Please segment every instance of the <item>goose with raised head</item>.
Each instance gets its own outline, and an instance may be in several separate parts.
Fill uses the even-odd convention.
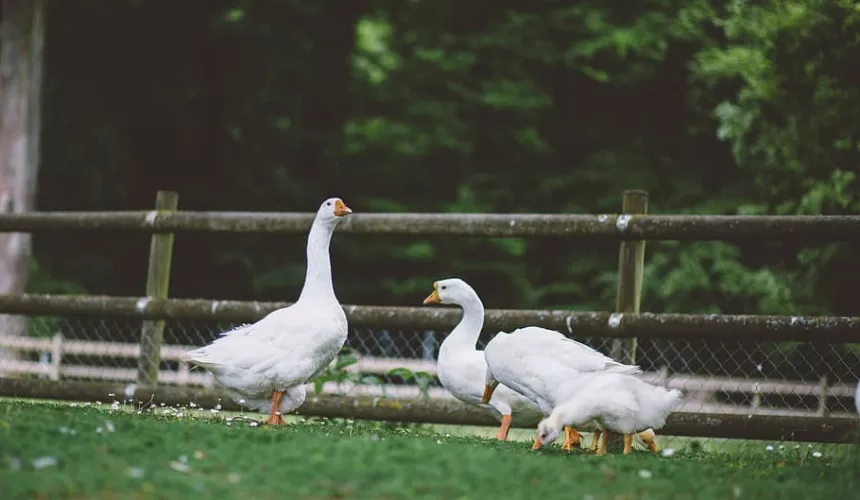
[[[613,373],[633,375],[641,373],[639,366],[622,364],[586,345],[569,338],[559,332],[536,326],[528,326],[509,332],[499,332],[485,347],[484,354],[487,366],[483,401],[489,400],[499,384],[503,384],[527,397],[538,405],[547,417],[561,401],[569,399],[568,391],[563,390],[566,382],[583,374],[609,374]],[[566,426],[563,448],[568,451],[581,442],[581,436],[573,426]],[[642,432],[638,436],[651,451],[657,450],[653,432]],[[594,431],[591,449],[596,451],[601,429],[590,423],[589,428]],[[541,448],[541,443],[536,439],[532,448]]]
[[[463,317],[441,344],[437,360],[437,372],[443,387],[459,400],[482,408],[492,413],[501,423],[496,438],[503,441],[507,439],[510,426],[513,418],[525,425],[534,425],[541,419],[542,414],[539,408],[530,400],[503,385],[497,388],[492,398],[485,402],[481,401],[483,393],[486,364],[483,352],[475,348],[484,323],[484,307],[482,301],[472,287],[462,280],[457,278],[435,281],[433,291],[424,301],[424,304],[444,304],[457,305],[462,309]]]
[[[634,376],[621,373],[588,373],[566,380],[557,391],[567,396],[559,399],[551,414],[538,424],[536,442],[543,446],[557,439],[563,426],[576,426],[594,422],[603,430],[603,437],[597,455],[605,455],[607,442],[610,431],[623,434],[624,440],[623,454],[631,453],[634,433],[650,434],[653,439],[653,429],[664,427],[667,416],[679,406],[682,395],[680,391],[652,385]]]
[[[352,212],[339,198],[329,198],[321,204],[315,216],[308,236],[306,277],[298,300],[290,306],[273,311],[257,322],[225,332],[209,345],[184,353],[180,359],[196,364],[211,372],[218,383],[226,389],[233,399],[247,406],[269,414],[267,425],[284,425],[283,415],[296,409],[304,402],[306,395],[305,383],[325,369],[341,350],[347,338],[347,319],[333,289],[329,250],[332,234],[339,222]]]

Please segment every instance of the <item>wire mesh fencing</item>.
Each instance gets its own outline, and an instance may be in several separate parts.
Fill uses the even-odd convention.
[[[670,341],[639,339],[636,362],[644,371],[643,378],[657,384],[682,390],[685,395],[681,411],[720,414],[855,417],[854,392],[860,373],[860,344],[837,344],[798,342],[710,341]],[[22,376],[99,381],[137,382],[140,353],[139,343],[144,322],[139,320],[42,317],[4,316],[27,328],[17,330],[26,335],[0,335],[0,376]],[[438,381],[435,359],[447,331],[417,331],[380,328],[352,328],[342,354],[312,385],[315,392],[396,397],[453,398]],[[238,324],[193,321],[165,321],[158,377],[159,383],[214,387],[211,375],[178,359],[181,353],[209,342]],[[584,337],[576,339],[606,354],[610,353],[612,339]],[[493,332],[484,332],[477,345],[482,348]]]

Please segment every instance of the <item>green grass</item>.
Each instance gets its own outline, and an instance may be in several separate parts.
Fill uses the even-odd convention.
[[[859,482],[854,454],[829,452],[814,458],[805,446],[786,445],[784,450],[737,453],[710,453],[695,447],[680,448],[670,457],[642,453],[597,457],[584,452],[566,454],[555,447],[535,453],[523,442],[502,443],[478,437],[440,434],[418,427],[403,427],[385,423],[294,419],[292,424],[281,428],[252,427],[247,421],[232,420],[197,409],[182,409],[183,417],[162,414],[163,408],[147,415],[101,408],[0,400],[0,483],[4,498],[291,498],[472,498],[663,499],[851,498]],[[41,457],[53,457],[57,463],[37,469],[33,464]]]

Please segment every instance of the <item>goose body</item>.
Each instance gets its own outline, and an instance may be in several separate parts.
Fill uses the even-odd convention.
[[[517,329],[509,333],[500,332],[485,346],[484,355],[488,368],[487,381],[495,380],[526,396],[540,406],[545,416],[549,414],[556,404],[557,392],[564,382],[579,373],[595,372],[637,374],[642,372],[638,366],[622,364],[582,343],[566,337],[558,332],[540,327],[530,326]]]
[[[536,440],[543,445],[549,444],[558,437],[563,426],[576,426],[594,422],[605,432],[598,454],[604,454],[608,431],[624,434],[624,454],[630,453],[633,434],[642,431],[653,433],[653,429],[664,427],[667,416],[673,412],[680,402],[682,394],[677,390],[671,390],[650,384],[637,377],[621,373],[586,373],[570,379],[561,385],[557,391],[556,406],[548,417],[539,423]]]
[[[525,425],[535,425],[543,415],[537,405],[526,397],[503,385],[499,386],[491,399],[486,402],[482,401],[485,375],[487,367],[483,351],[477,349],[476,345],[484,323],[484,307],[479,297],[472,287],[460,279],[454,278],[434,282],[434,291],[425,299],[424,304],[456,304],[464,311],[460,321],[441,344],[437,360],[437,368],[438,376],[444,388],[456,398],[466,403],[483,408],[502,422],[496,438],[505,441],[513,418]]]
[[[499,332],[485,347],[484,353],[487,366],[485,396],[492,395],[497,384],[504,384],[527,397],[538,405],[545,416],[549,416],[556,406],[570,397],[569,381],[585,374],[599,375],[620,374],[631,376],[641,373],[639,366],[623,364],[595,350],[556,331],[536,326],[528,326],[509,332]],[[563,448],[569,451],[580,442],[580,436],[574,426],[566,426],[565,431],[566,436]],[[591,449],[596,450],[601,427],[595,422],[578,422],[581,429],[595,431]],[[658,449],[651,430],[636,435],[652,452]],[[533,448],[539,448],[543,445],[536,439]]]
[[[257,322],[225,332],[210,344],[183,354],[182,359],[195,364],[211,372],[215,380],[238,402],[263,412],[269,412],[269,424],[283,424],[282,414],[290,412],[301,406],[306,396],[305,383],[321,372],[339,353],[347,338],[347,318],[333,291],[329,254],[329,245],[335,226],[352,211],[338,198],[331,198],[323,202],[316,215],[308,236],[306,277],[300,296],[294,304],[272,312]]]

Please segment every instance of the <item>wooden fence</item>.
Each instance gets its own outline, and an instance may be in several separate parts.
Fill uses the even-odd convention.
[[[337,231],[377,234],[612,238],[620,242],[616,312],[576,312],[565,310],[488,310],[486,328],[506,330],[531,323],[579,336],[613,337],[612,355],[625,361],[635,361],[637,339],[799,341],[822,343],[860,342],[860,317],[657,314],[639,313],[645,240],[679,240],[683,241],[773,239],[860,241],[860,216],[647,216],[647,193],[630,190],[623,195],[622,213],[590,215],[452,214],[353,214]],[[162,192],[158,195],[157,210],[133,212],[44,212],[0,214],[0,232],[115,230],[153,232],[146,297],[70,296],[38,295],[0,296],[0,314],[137,318],[145,320],[140,343],[127,353],[140,356],[135,384],[82,382],[63,379],[74,374],[58,364],[56,368],[44,368],[45,374],[62,380],[50,382],[31,379],[0,379],[0,395],[103,400],[108,393],[125,393],[130,399],[153,395],[164,402],[213,401],[227,398],[214,388],[160,385],[156,382],[192,381],[191,374],[166,375],[159,370],[161,360],[173,360],[179,350],[161,344],[164,319],[198,319],[228,321],[254,321],[286,303],[270,303],[167,298],[170,269],[170,252],[173,232],[306,232],[314,214],[278,213],[176,212],[176,195]],[[848,440],[855,419],[836,415],[802,417],[764,414],[758,409],[745,416],[715,412],[678,412],[671,417],[664,434],[838,442]],[[445,398],[401,399],[320,395],[310,398],[299,411],[311,415],[466,424],[494,424],[484,413]],[[447,330],[459,320],[459,312],[451,309],[346,305],[350,326],[379,326]],[[825,408],[828,397],[850,397],[850,387],[778,381],[712,380],[722,388],[728,384],[752,393],[806,393],[819,397],[819,408]],[[20,348],[20,339],[11,341],[4,339],[6,348]],[[131,374],[124,372],[115,380],[128,380]],[[82,346],[59,340],[73,350]],[[672,376],[667,383],[682,379]]]

